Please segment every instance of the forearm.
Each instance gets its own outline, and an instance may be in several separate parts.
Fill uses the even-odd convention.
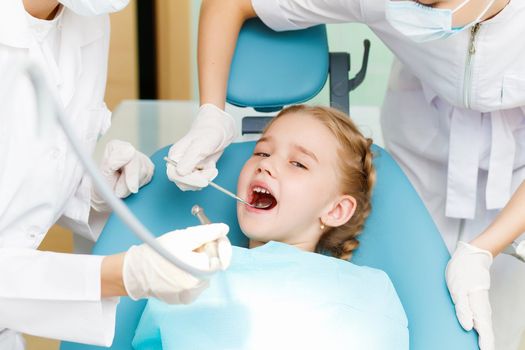
[[[112,255],[104,257],[101,267],[101,297],[103,298],[119,296],[126,296],[127,293],[124,287],[123,279],[122,274],[123,264],[125,253],[120,254]]]
[[[525,182],[523,182],[513,196],[509,202],[490,226],[480,235],[474,239],[471,243],[478,247],[490,251],[494,257],[506,248],[513,241],[525,231]]]
[[[198,43],[198,60],[200,103],[211,103],[224,110],[229,72],[239,32],[245,20],[256,16],[250,0],[205,0],[202,4],[200,13]]]
[[[59,4],[58,0],[22,0],[26,11],[33,17],[46,20],[50,20],[54,18],[59,8]]]

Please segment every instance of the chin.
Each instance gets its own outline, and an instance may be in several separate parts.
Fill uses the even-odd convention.
[[[241,230],[244,234],[246,236],[251,240],[263,242],[267,242],[273,239],[271,236],[272,234],[272,229],[267,227],[263,228],[261,227],[261,223],[257,223],[252,221],[246,220],[240,220],[239,223]]]

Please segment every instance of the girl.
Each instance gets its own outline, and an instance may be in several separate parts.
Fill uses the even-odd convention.
[[[243,232],[250,238],[249,249],[235,247],[230,269],[214,278],[210,286],[194,304],[186,306],[169,306],[153,300],[148,303],[136,333],[134,344],[135,348],[196,349],[205,348],[238,349],[302,348],[311,349],[327,348],[334,349],[351,347],[358,349],[408,349],[407,319],[392,284],[384,272],[346,262],[358,245],[357,238],[371,209],[370,198],[375,179],[371,148],[372,140],[364,138],[347,116],[333,108],[294,106],[283,110],[270,124],[256,145],[253,155],[246,162],[239,177],[238,194],[252,204],[270,204],[266,209],[258,209],[242,204],[237,205],[238,221]]]

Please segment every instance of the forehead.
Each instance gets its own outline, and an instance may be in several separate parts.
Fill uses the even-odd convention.
[[[336,137],[332,133],[320,120],[305,113],[299,112],[295,112],[284,115],[275,120],[263,136],[270,137],[271,141],[281,145],[290,144],[296,144],[302,146],[318,155],[329,154],[333,154],[338,145]]]

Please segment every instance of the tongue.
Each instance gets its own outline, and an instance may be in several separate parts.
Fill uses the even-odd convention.
[[[275,199],[272,195],[263,193],[258,193],[254,196],[254,200],[252,204],[261,209],[269,209],[273,208],[276,204],[276,200]]]

